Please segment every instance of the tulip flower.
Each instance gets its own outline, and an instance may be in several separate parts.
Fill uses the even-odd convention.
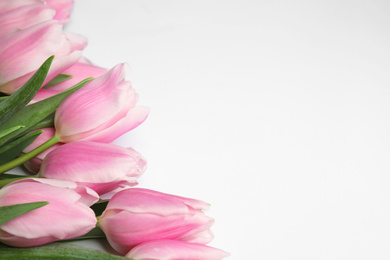
[[[45,158],[38,176],[47,178],[73,181],[83,186],[89,187],[99,194],[103,194],[114,190],[121,187],[127,187],[137,185],[137,178],[145,171],[146,165],[145,159],[137,152],[131,148],[124,148],[113,144],[99,143],[88,141],[77,141],[62,145],[49,153]]]
[[[173,240],[156,240],[154,241],[146,242],[139,245],[133,248],[126,256],[127,257],[136,260],[158,260],[162,259],[167,260],[178,260],[176,259],[185,260],[219,260],[224,258],[230,255],[230,254],[222,250],[201,244],[191,243],[181,241]]]
[[[60,144],[62,143],[57,143],[47,149],[32,159],[28,161],[23,164],[30,172],[34,173],[38,173],[40,169],[43,160],[48,153],[53,150],[62,145]],[[55,129],[53,128],[43,128],[43,133],[42,133],[27,147],[23,150],[23,154],[25,154],[31,151],[47,141],[53,137],[55,133]]]
[[[64,70],[71,66],[79,60],[81,56],[80,50],[76,50],[76,46],[81,47],[84,45],[82,44],[73,45],[62,31],[62,26],[55,20],[44,22],[9,34],[0,40],[0,92],[12,94],[25,83],[49,56],[56,55],[44,83],[44,85]]]
[[[57,135],[62,142],[69,142],[79,140],[86,140],[107,143],[111,142],[120,136],[136,127],[144,121],[149,113],[149,108],[137,106],[138,96],[129,82],[124,79],[128,69],[128,65],[124,64],[120,64],[101,76],[89,82],[82,88],[71,95],[58,107],[55,117],[55,127],[57,131]]]
[[[39,178],[31,178],[13,182],[3,187],[0,191],[0,206],[6,206],[25,203],[43,201],[48,201],[49,204],[29,212],[13,219],[0,226],[0,242],[15,247],[26,247],[37,246],[60,240],[69,239],[84,235],[95,227],[96,223],[96,218],[94,212],[89,206],[98,201],[98,195],[93,191],[86,187],[81,187],[72,182]]]
[[[69,22],[74,2],[73,0],[46,0],[47,4],[49,5],[56,10],[56,14],[54,18],[54,19],[58,20],[62,23],[60,24],[65,24]]]
[[[54,9],[53,9],[46,5],[42,4],[38,4],[34,5],[28,5],[13,9],[6,12],[0,14],[0,39],[5,37],[9,33],[18,29],[24,29],[42,22],[49,21],[54,17],[55,13]]]
[[[111,246],[121,254],[126,254],[135,246],[145,242],[164,239],[168,239],[196,243],[206,244],[210,242],[213,237],[209,229],[213,223],[213,219],[205,215],[201,209],[207,209],[209,205],[201,201],[177,196],[140,188],[130,188],[119,192],[112,197],[100,218],[99,226],[102,228]]]

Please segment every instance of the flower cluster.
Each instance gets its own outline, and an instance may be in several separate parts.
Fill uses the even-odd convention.
[[[136,187],[138,178],[145,172],[147,164],[145,158],[131,147],[124,148],[111,142],[144,122],[149,113],[149,108],[137,105],[138,95],[126,79],[129,69],[127,63],[120,64],[110,69],[101,68],[91,63],[82,53],[87,44],[85,37],[63,31],[63,26],[69,21],[73,4],[73,0],[0,0],[0,175],[0,242],[13,247],[31,247],[40,246],[56,241],[86,237],[91,232],[98,229],[118,253],[132,259],[221,259],[229,255],[225,251],[205,245],[213,239],[210,229],[214,221],[203,212],[210,206],[201,201]],[[17,176],[5,172],[21,164],[33,175]],[[95,206],[102,206],[103,210],[98,213]]]

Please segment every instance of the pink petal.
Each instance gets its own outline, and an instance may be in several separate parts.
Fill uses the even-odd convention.
[[[133,248],[125,257],[130,258],[136,260],[158,260],[162,259],[167,260],[178,260],[176,259],[185,260],[219,260],[229,256],[230,254],[222,250],[201,244],[196,244],[173,240],[156,240],[154,241],[146,242],[139,245]]]
[[[19,29],[24,29],[31,26],[38,24],[42,22],[51,20],[56,12],[46,5],[39,4],[41,5],[32,5],[24,6],[10,10],[1,14],[0,17],[0,39],[4,37],[8,34],[14,30]]]

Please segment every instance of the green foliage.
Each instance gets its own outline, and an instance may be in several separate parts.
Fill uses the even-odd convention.
[[[22,259],[37,260],[47,259],[64,260],[121,260],[130,259],[120,256],[114,255],[95,249],[88,248],[75,245],[71,244],[61,243],[52,243],[47,245],[38,247],[22,248],[15,248],[0,244],[0,255],[2,260],[18,260]]]
[[[52,56],[46,60],[36,72],[23,86],[10,96],[2,102],[0,104],[0,125],[10,118],[28,104],[42,86],[43,83],[46,77],[53,59],[55,58]]]
[[[49,202],[34,202],[30,203],[18,204],[0,207],[0,226],[13,219],[26,213],[49,204]]]

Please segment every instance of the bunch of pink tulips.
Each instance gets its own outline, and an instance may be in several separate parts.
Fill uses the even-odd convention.
[[[75,259],[92,259],[90,253],[83,258],[83,250],[52,250],[50,246],[56,241],[105,237],[119,255],[133,259],[204,259],[211,260],[225,258],[229,253],[206,245],[213,239],[210,229],[214,221],[203,212],[210,206],[205,202],[136,187],[138,178],[145,172],[147,164],[145,158],[133,148],[125,148],[111,143],[116,139],[144,122],[150,112],[147,107],[137,106],[138,95],[126,79],[129,70],[127,64],[120,64],[109,70],[95,66],[81,54],[87,43],[84,37],[63,31],[63,26],[69,21],[73,4],[72,0],[0,0],[0,188],[0,257],[10,256],[17,260],[19,252],[26,256],[34,246],[34,256],[51,256],[54,260],[61,254],[61,259]],[[18,166],[23,167],[30,175],[14,175],[6,172]],[[121,257],[98,251],[95,259],[117,259]]]

